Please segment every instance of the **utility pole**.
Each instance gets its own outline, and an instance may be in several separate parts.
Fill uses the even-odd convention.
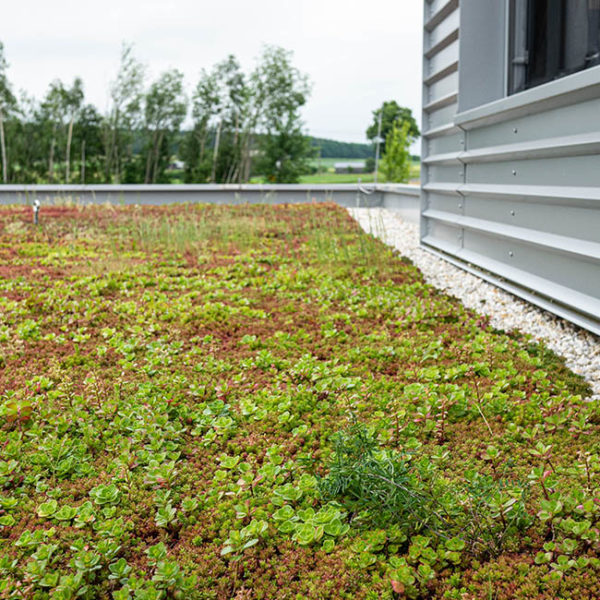
[[[381,135],[382,121],[383,107],[379,111],[378,125],[378,129],[376,141],[376,153],[375,164],[374,183],[377,184],[378,175],[379,159],[380,151]]]

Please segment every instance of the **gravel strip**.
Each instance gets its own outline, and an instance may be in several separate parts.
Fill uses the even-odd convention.
[[[490,317],[490,323],[493,327],[508,331],[516,329],[529,334],[536,340],[543,340],[550,349],[565,358],[567,366],[574,372],[583,376],[593,389],[593,399],[600,399],[600,338],[554,315],[536,307],[445,261],[419,247],[418,226],[404,221],[394,212],[384,209],[353,208],[348,210],[365,231],[373,234],[411,260],[421,270],[427,282],[457,298],[467,307]]]

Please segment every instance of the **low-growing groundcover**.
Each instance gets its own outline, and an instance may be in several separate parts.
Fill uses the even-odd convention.
[[[597,403],[585,401],[586,385],[543,347],[518,334],[493,331],[485,320],[424,283],[417,269],[362,232],[342,209],[330,205],[124,208],[68,206],[42,209],[40,227],[29,226],[30,210],[20,207],[0,208],[0,598],[228,599],[375,598],[599,598],[600,463],[598,456],[600,414]]]

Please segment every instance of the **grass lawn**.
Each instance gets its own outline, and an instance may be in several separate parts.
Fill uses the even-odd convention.
[[[324,173],[318,173],[301,176],[299,183],[304,184],[331,184],[354,183],[362,182],[363,183],[373,183],[374,179],[374,174],[370,173],[354,174],[356,173],[341,173],[328,172]],[[381,182],[381,177],[379,179]]]
[[[360,182],[365,183],[374,183],[374,173],[364,173],[360,174],[354,173],[335,173],[333,165],[337,162],[361,162],[362,159],[321,159],[321,168],[327,167],[327,170],[323,172],[300,176],[299,184],[343,184],[348,183],[352,184]],[[412,161],[410,172],[410,181],[417,184],[420,177],[420,161]],[[264,177],[252,177],[249,183],[264,183]],[[385,183],[385,180],[380,172],[378,179],[380,183]],[[313,159],[310,164],[317,166],[319,160]]]
[[[588,386],[549,351],[519,334],[496,331],[482,318],[426,284],[417,269],[358,228],[345,211],[333,205],[253,206],[193,206],[155,207],[43,207],[40,228],[31,227],[28,207],[0,207],[0,598],[153,600],[165,598],[210,599],[539,599],[600,597],[599,403],[583,401]]]

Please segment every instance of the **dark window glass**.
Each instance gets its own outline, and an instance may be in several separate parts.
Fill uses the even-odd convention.
[[[515,93],[600,64],[600,0],[511,0],[511,60],[509,82],[509,93]]]

